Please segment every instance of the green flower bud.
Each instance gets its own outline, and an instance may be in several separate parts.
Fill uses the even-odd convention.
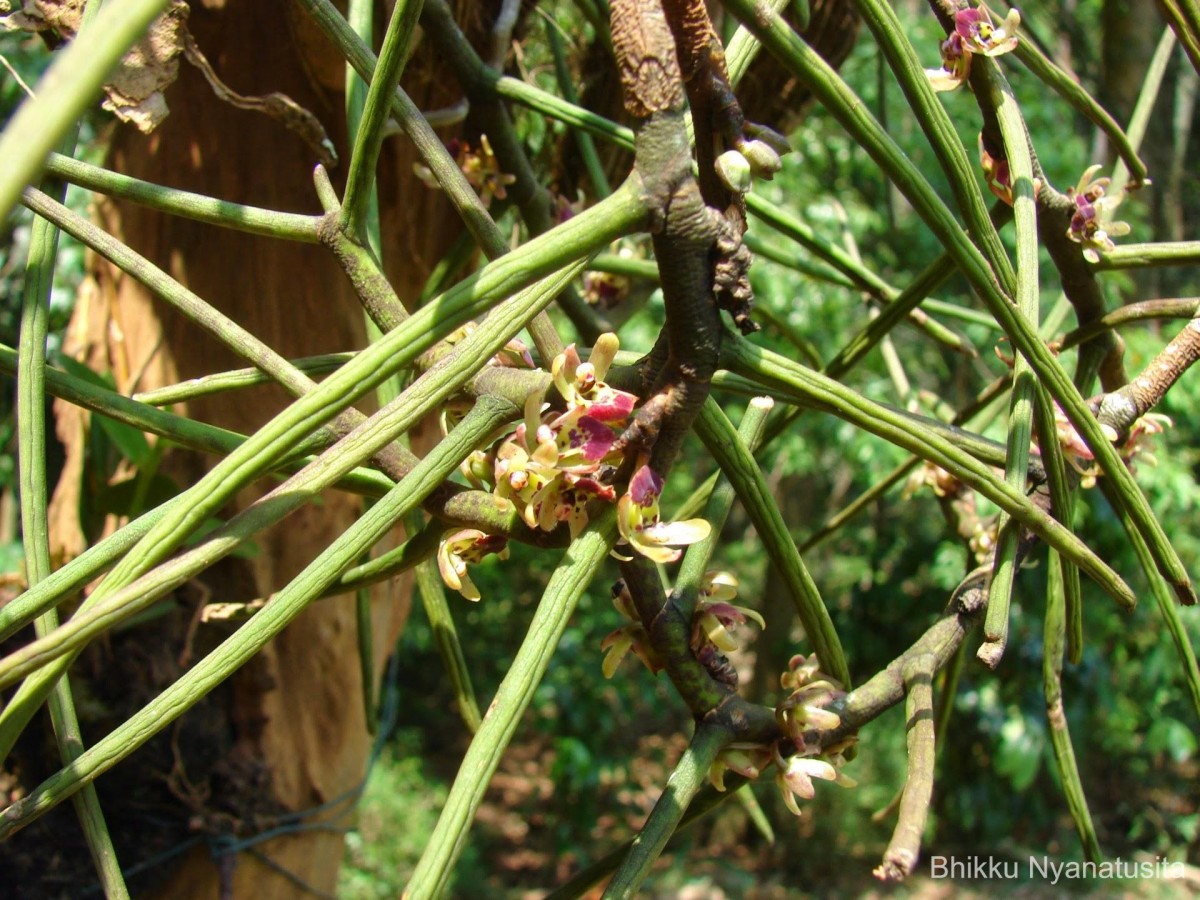
[[[792,152],[792,148],[786,137],[765,125],[747,123],[743,129],[745,136],[751,140],[756,140],[764,142],[780,156]]]
[[[745,142],[740,149],[742,154],[749,163],[753,176],[767,180],[771,180],[776,172],[780,171],[782,164],[779,156],[774,149],[764,141],[758,140]]]
[[[715,169],[718,176],[728,189],[737,194],[745,194],[749,189],[752,182],[752,164],[743,154],[736,150],[730,150],[720,155],[715,162]]]

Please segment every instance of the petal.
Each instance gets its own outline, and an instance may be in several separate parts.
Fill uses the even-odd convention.
[[[641,534],[634,536],[631,540],[632,547],[640,554],[655,562],[663,564],[674,562],[678,560],[682,554],[680,551],[662,545],[647,543],[640,540]]]
[[[995,43],[991,43],[985,48],[976,50],[981,55],[988,57],[995,57],[1009,53],[1018,45],[1018,39],[1015,35],[1004,39]]]
[[[618,529],[623,540],[630,541],[637,528],[641,523],[640,511],[633,501],[629,494],[625,494],[618,500]]]
[[[588,408],[588,414],[593,418],[602,422],[616,422],[626,420],[631,414],[636,405],[638,399],[635,395],[603,385],[594,392],[593,399]]]
[[[736,651],[739,647],[738,643],[731,636],[718,617],[710,613],[705,613],[700,616],[699,625],[710,642],[723,652],[727,653]]]
[[[837,777],[837,771],[831,764],[824,760],[816,758],[794,758],[788,769],[794,766],[803,770],[808,778],[818,778],[824,780],[835,781]]]
[[[534,391],[526,400],[524,410],[524,421],[527,447],[531,441],[536,441],[536,434],[541,423],[541,413],[545,407],[544,400],[544,393],[540,391]]]
[[[460,590],[462,585],[448,551],[447,543],[443,541],[439,547],[437,558],[439,572],[446,586],[456,591]]]
[[[655,504],[663,489],[663,479],[652,469],[647,464],[638,469],[630,481],[628,494],[636,505],[642,507],[648,507]]]
[[[724,782],[724,775],[727,767],[721,759],[717,759],[710,767],[709,776],[709,782],[716,790],[723,793],[726,789]]]
[[[467,599],[476,602],[480,600],[481,596],[477,588],[464,569],[461,579],[461,585],[458,589],[461,594]]]
[[[575,375],[580,359],[573,343],[566,347],[563,353],[555,357],[552,363],[552,371],[553,383],[563,398],[571,402],[575,399]]]
[[[606,679],[611,679],[632,645],[632,640],[624,627],[609,634],[601,644],[601,650],[608,649],[602,664],[602,671]]]
[[[580,451],[584,459],[595,462],[604,458],[609,452],[616,439],[611,428],[589,415],[580,416],[569,428],[560,431],[558,438],[560,446]]]
[[[839,727],[841,723],[840,716],[823,708],[807,706],[804,708],[806,724],[815,729],[826,731],[833,730]]]
[[[931,88],[936,92],[948,92],[956,89],[962,84],[964,79],[959,75],[944,68],[937,69],[926,69],[925,73],[929,80]]]
[[[711,531],[711,526],[706,520],[697,518],[679,522],[661,523],[643,529],[642,537],[649,542],[675,546],[687,546],[698,542],[707,538]]]
[[[610,332],[606,332],[598,337],[589,357],[589,362],[593,365],[596,381],[600,383],[604,380],[619,349],[619,339],[617,335]]]
[[[782,795],[786,806],[794,815],[801,816],[801,810],[782,773],[778,773],[776,777],[776,783]]]

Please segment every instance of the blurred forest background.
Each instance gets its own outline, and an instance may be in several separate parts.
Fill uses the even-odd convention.
[[[585,597],[491,790],[454,881],[456,896],[522,896],[550,887],[635,832],[685,744],[689,718],[661,679],[628,662],[610,682],[602,677],[600,640],[621,623],[602,577]],[[1064,671],[1065,704],[1101,845],[1109,857],[1200,862],[1200,747],[1179,664],[1120,527],[1103,498],[1093,490],[1077,509],[1077,530],[1140,594],[1139,609],[1125,616],[1086,580],[1084,661]],[[906,475],[830,536],[821,530],[828,519],[909,460],[904,453],[830,416],[809,412],[760,458],[795,537],[830,607],[856,679],[879,670],[927,628],[970,566],[964,541],[947,533],[931,490],[908,488]],[[1058,786],[1046,731],[1041,665],[1046,566],[1044,550],[1026,564],[1016,583],[1009,650],[997,674],[967,656],[940,759],[933,828],[923,854],[1080,857],[1080,848]],[[904,780],[904,714],[898,707],[862,733],[852,791],[820,790],[799,820],[789,816],[769,782],[753,789],[774,834],[770,841],[753,808],[734,800],[685,833],[654,883],[660,897],[692,887],[695,896],[786,897],[864,889],[891,831],[891,818],[877,820]],[[380,736],[353,832],[348,834],[339,897],[396,897],[424,846],[469,739],[419,605],[415,604],[384,682]],[[942,249],[867,157],[816,104],[789,136],[796,150],[773,183],[755,186],[895,285],[905,286]],[[955,276],[925,308],[967,339],[976,355],[948,350],[910,327],[897,330],[885,352],[874,351],[847,379],[865,395],[935,416],[960,407],[1005,370],[1010,350]],[[1074,72],[1122,124],[1128,121],[1163,29],[1153,4],[1142,0],[1055,0],[1023,9],[1023,23],[1051,57]],[[1200,225],[1200,135],[1193,125],[1198,77],[1180,50],[1174,50],[1142,149],[1154,181],[1120,207],[1138,240],[1185,238]],[[485,707],[516,650],[548,576],[537,551],[514,545],[508,561],[487,561],[473,576],[484,598],[476,605],[452,595],[452,608],[481,705]],[[861,293],[763,260],[752,271],[767,347],[823,361],[862,327],[868,308]],[[1175,421],[1155,447],[1156,466],[1139,461],[1138,478],[1191,573],[1200,572],[1200,431],[1200,378],[1177,383],[1161,409]],[[1045,170],[1057,186],[1073,184],[1087,164],[1114,159],[1095,129],[1018,65],[1008,70]],[[936,186],[938,166],[873,43],[865,32],[839,70]],[[547,32],[555,29],[577,68],[593,32],[570,0],[552,0],[525,17],[512,73],[558,91]],[[793,617],[746,516],[734,507],[715,564],[736,575],[769,624]],[[807,646],[801,631],[742,634],[745,649],[733,659],[750,696],[771,703],[789,656]],[[21,565],[10,393],[0,396],[0,571],[13,581]],[[9,219],[0,251],[0,341],[15,347],[20,279],[31,216],[22,210]],[[1196,270],[1163,268],[1103,277],[1109,309],[1133,300],[1195,295]],[[32,84],[47,56],[38,39],[9,34],[0,46],[11,72],[1,78],[5,116],[23,96],[16,74]],[[83,250],[67,239],[52,311],[55,329],[64,328],[83,267]],[[1125,329],[1128,368],[1136,373],[1180,326],[1170,321]],[[533,156],[549,170],[563,131],[530,112],[518,112],[518,126]],[[711,461],[698,443],[686,449],[666,496],[678,502],[711,473]],[[922,4],[897,3],[913,42],[935,66],[940,32]],[[1059,336],[1073,327],[1055,277],[1042,278],[1043,336]],[[649,347],[661,324],[661,306],[650,301],[621,330],[624,345]],[[976,144],[974,100],[964,91],[942,96],[968,148]],[[86,151],[100,158],[112,124],[99,114],[87,122]],[[1004,441],[1004,403],[983,414],[991,436]],[[1193,645],[1200,644],[1200,610],[1181,610]],[[718,398],[735,422],[745,397],[723,393]],[[778,241],[767,229],[751,225],[768,245]],[[616,249],[640,257],[640,241]],[[777,242],[781,257],[797,252]]]

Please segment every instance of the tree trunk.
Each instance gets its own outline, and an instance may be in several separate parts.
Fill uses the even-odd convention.
[[[344,838],[337,830],[300,830],[238,852],[236,843],[286,822],[286,815],[343,800],[321,814],[303,817],[302,823],[350,824],[354,792],[362,783],[371,740],[365,728],[353,596],[316,602],[202,709],[165,734],[154,752],[139,754],[109,778],[120,784],[154,783],[175,802],[167,832],[181,839],[198,832],[208,843],[156,868],[157,895],[164,897],[296,897],[303,885],[327,894],[334,891]],[[130,204],[102,202],[97,211],[109,230],[288,358],[363,347],[363,313],[341,271],[324,248],[263,239],[162,215]],[[173,113],[150,137],[122,127],[114,134],[110,165],[138,178],[272,209],[320,213],[312,181],[314,151],[276,120],[222,103],[196,68],[185,64],[167,96]],[[222,81],[243,96],[282,91],[321,120],[345,162],[349,158],[343,111],[343,67],[329,44],[284,0],[209,0],[193,6],[189,29]],[[129,278],[100,260],[74,314],[68,349],[95,367],[111,371],[121,392],[132,392],[247,364]],[[206,599],[245,601],[279,589],[356,518],[361,500],[333,491],[260,537],[252,560],[228,560],[177,596],[177,606],[154,629],[137,628],[137,646],[151,658],[127,674],[144,682],[127,693],[144,701],[225,636],[212,626],[195,626],[194,613]],[[380,192],[388,269],[400,297],[411,299],[459,227],[443,198],[413,178],[411,145],[402,137],[391,140],[381,164]],[[86,417],[59,403],[59,431],[67,445],[68,463],[55,502],[59,556],[76,554],[88,537],[78,506],[86,497]],[[253,432],[289,402],[282,389],[264,387],[189,402],[188,416],[242,432]],[[409,611],[409,581],[378,587],[372,595],[376,681]],[[163,832],[162,821],[105,803],[119,845],[159,849],[151,832]],[[437,80],[419,53],[410,65],[405,85],[418,104],[445,105],[456,101],[451,80]],[[109,680],[130,642],[118,636],[107,648],[90,650],[81,680]],[[179,485],[192,484],[213,460],[171,450],[162,467]],[[242,491],[230,515],[266,492],[265,486]],[[143,854],[123,852],[126,867]]]

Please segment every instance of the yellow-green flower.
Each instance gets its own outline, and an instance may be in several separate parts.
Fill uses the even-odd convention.
[[[648,466],[641,466],[630,481],[628,490],[618,502],[618,525],[621,536],[635,551],[656,562],[664,563],[676,561],[682,553],[677,547],[690,545],[706,538],[711,530],[709,523],[702,519],[692,519],[680,522],[667,523],[661,522],[658,502],[663,486],[663,479]]]
[[[437,554],[439,571],[444,582],[447,586],[473,601],[480,600],[480,593],[468,575],[468,565],[479,562],[486,555],[494,553],[504,560],[508,555],[507,540],[502,536],[489,535],[477,529],[463,529],[448,536],[441,541]]]

